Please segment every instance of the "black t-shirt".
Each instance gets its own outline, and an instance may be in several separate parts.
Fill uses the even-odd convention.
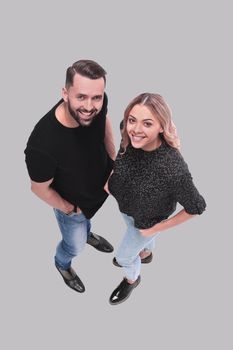
[[[113,166],[113,162],[106,151],[104,142],[107,107],[107,97],[105,93],[102,109],[93,122],[89,127],[78,126],[77,128],[69,128],[62,125],[57,119],[55,115],[55,109],[64,101],[61,100],[37,123],[29,138],[25,151],[27,168],[31,179],[36,182],[45,182],[52,178],[54,179],[51,185],[64,199],[79,207],[87,218],[91,218],[102,205],[108,196],[103,187],[107,180]]]

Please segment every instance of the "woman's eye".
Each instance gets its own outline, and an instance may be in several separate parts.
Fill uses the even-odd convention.
[[[130,118],[128,120],[130,124],[133,124],[134,122],[134,120]]]
[[[145,123],[143,124],[147,127],[149,127],[153,124],[149,123],[145,122],[147,123]]]

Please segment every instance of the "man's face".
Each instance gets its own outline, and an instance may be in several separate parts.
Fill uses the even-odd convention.
[[[90,126],[94,119],[100,111],[103,105],[105,83],[103,78],[93,80],[82,76],[78,74],[75,74],[72,86],[67,89],[65,87],[63,90],[63,99],[67,104],[68,110],[72,118],[74,118],[79,125],[84,126]]]

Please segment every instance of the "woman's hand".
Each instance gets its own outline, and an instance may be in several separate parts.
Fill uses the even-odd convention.
[[[147,237],[151,236],[159,232],[158,227],[157,229],[158,224],[154,225],[153,227],[146,229],[141,229],[139,230],[142,236]]]

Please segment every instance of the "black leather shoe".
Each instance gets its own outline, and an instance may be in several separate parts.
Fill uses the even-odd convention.
[[[129,284],[125,278],[122,281],[119,285],[113,292],[110,297],[109,301],[111,305],[114,305],[119,304],[123,302],[128,299],[133,290],[133,289],[137,287],[141,280],[140,274],[137,279],[133,284]]]
[[[89,236],[86,243],[92,246],[99,251],[109,253],[113,252],[114,248],[113,247],[107,240],[100,236],[96,234],[91,232],[90,238]]]
[[[85,291],[85,287],[80,279],[77,275],[73,268],[71,266],[68,270],[64,270],[59,267],[56,265],[55,265],[57,269],[62,276],[65,283],[72,289],[80,293],[82,293]]]
[[[151,262],[153,258],[153,254],[151,253],[150,255],[145,258],[141,259],[141,263],[146,264]],[[118,267],[122,267],[117,261],[115,257],[114,257],[112,261],[113,264]]]

